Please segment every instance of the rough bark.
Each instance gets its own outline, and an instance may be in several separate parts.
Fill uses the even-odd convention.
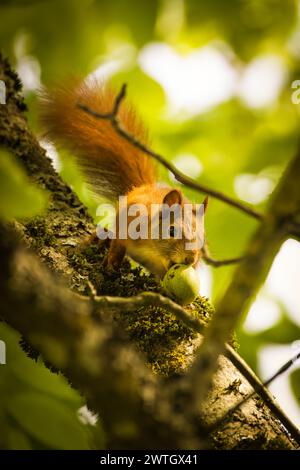
[[[252,388],[229,360],[221,356],[209,396],[192,416],[185,411],[184,381],[176,379],[179,375],[184,377],[202,337],[191,331],[163,309],[143,308],[132,314],[102,311],[97,317],[91,303],[76,298],[74,292],[89,295],[89,280],[96,289],[98,294],[126,296],[135,295],[145,290],[157,291],[155,280],[138,269],[131,269],[128,261],[124,263],[118,273],[108,274],[102,266],[102,261],[107,249],[105,244],[82,245],[82,240],[94,232],[93,223],[86,209],[68,185],[63,182],[28,127],[24,114],[25,107],[20,91],[20,82],[7,62],[0,57],[0,79],[5,81],[7,88],[7,104],[0,107],[0,142],[12,151],[23,165],[27,173],[35,183],[48,190],[50,197],[47,213],[28,221],[14,222],[14,229],[34,252],[44,266],[9,236],[6,227],[1,228],[1,300],[0,315],[15,328],[55,367],[61,370],[74,386],[86,396],[89,404],[103,419],[110,448],[175,448],[211,446],[217,449],[263,449],[278,448],[291,449],[296,447],[294,441],[261,400],[254,396],[220,428],[210,435],[207,443],[201,439],[202,425],[208,426],[249,392]],[[189,310],[207,322],[214,310],[206,299],[200,297]]]

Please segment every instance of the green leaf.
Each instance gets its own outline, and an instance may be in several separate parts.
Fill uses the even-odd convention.
[[[53,373],[43,364],[42,360],[35,361],[26,356],[19,344],[20,335],[7,325],[0,323],[0,338],[6,343],[7,353],[7,363],[0,375],[0,389],[2,382],[2,377],[4,377],[4,381],[7,382],[7,374],[9,373],[11,379],[18,382],[21,388],[28,387],[46,393],[66,401],[76,409],[82,405],[82,398],[67,382],[65,378],[60,374]]]
[[[6,411],[16,420],[23,430],[27,432],[35,439],[48,448],[70,450],[89,449],[88,432],[79,421],[76,414],[73,410],[69,411],[65,406],[56,400],[38,393],[29,392],[15,395],[8,401]]]
[[[289,377],[291,386],[297,402],[300,407],[300,368],[292,372]]]
[[[55,397],[64,399],[72,402],[77,408],[82,405],[82,400],[78,393],[73,390],[64,378],[59,374],[54,373],[45,367],[41,361],[35,362],[23,354],[19,359],[11,364],[11,370],[17,378],[25,384],[39,391],[46,393]]]
[[[274,325],[272,327],[257,333],[249,333],[243,329],[242,324],[237,332],[238,337],[238,341],[240,345],[239,352],[246,361],[253,369],[255,371],[257,371],[257,353],[259,349],[269,344],[278,344],[280,345],[285,344],[287,345],[292,343],[298,339],[300,334],[299,326],[297,325],[289,318],[282,305],[278,304],[281,308],[281,316],[279,321]]]
[[[39,213],[44,209],[46,200],[45,195],[40,189],[33,186],[29,181],[24,171],[17,163],[11,154],[6,151],[0,149],[0,216],[6,219],[10,219],[16,217],[31,217]]]
[[[18,429],[14,427],[10,427],[8,428],[7,437],[7,448],[10,450],[31,450],[32,448],[29,438],[23,432]]]

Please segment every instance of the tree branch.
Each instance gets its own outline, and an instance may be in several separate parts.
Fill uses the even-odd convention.
[[[288,236],[290,221],[294,214],[300,207],[299,181],[300,177],[300,148],[288,166],[270,202],[267,214],[250,241],[244,258],[236,268],[231,282],[219,304],[207,330],[204,340],[199,349],[198,356],[191,372],[193,393],[196,401],[202,400],[209,388],[213,374],[216,369],[218,356],[224,352],[225,344],[241,316],[249,305],[251,300],[265,279],[272,264],[273,260],[284,240]]]
[[[286,428],[300,447],[300,432],[296,425],[292,422],[286,414],[275,401],[273,396],[267,388],[270,384],[290,366],[290,361],[284,365],[286,366],[280,368],[270,379],[262,383],[253,371],[239,355],[234,351],[232,347],[226,344],[226,355],[248,381],[254,389],[249,395],[242,399],[226,412],[223,417],[216,421],[206,432],[212,432],[222,425],[245,403],[256,394],[257,394]]]
[[[149,292],[145,292],[135,296],[125,298],[123,297],[99,296],[95,297],[94,301],[102,308],[107,309],[111,309],[116,308],[120,309],[124,312],[132,312],[141,307],[157,307],[162,308],[175,316],[178,320],[183,322],[187,327],[198,333],[203,333],[205,327],[205,323],[195,316],[189,314],[179,305],[170,299],[159,294]]]
[[[171,406],[167,390],[162,387],[159,380],[144,363],[143,359],[113,321],[112,316],[107,314],[102,315],[98,308],[96,319],[93,313],[93,301],[87,298],[83,298],[69,291],[42,266],[29,251],[20,247],[12,231],[0,224],[0,254],[1,260],[0,283],[0,316],[25,336],[32,346],[42,353],[43,357],[62,372],[74,386],[84,394],[90,407],[98,413],[104,424],[109,448],[167,448],[170,442],[174,448],[181,448],[184,441],[191,439],[191,426],[181,411],[179,415]],[[98,299],[98,306],[109,306],[109,298]],[[199,435],[197,441],[191,440],[190,445],[202,446]],[[184,425],[184,429],[177,429],[179,420]],[[120,300],[118,307],[123,309],[124,305]],[[161,426],[156,426],[158,418]]]
[[[203,261],[204,259],[205,263],[214,267],[219,267],[226,266],[239,263],[243,260],[243,257],[230,258],[222,260],[218,260],[211,257],[208,250],[207,244],[205,243],[202,249],[203,257]]]
[[[295,359],[299,357],[300,353],[294,358],[289,361],[282,367],[267,381],[263,384],[260,380],[245,362],[229,344],[225,345],[225,353],[226,355],[254,389],[249,395],[242,399],[231,408],[220,418],[213,424],[207,428],[206,432],[211,433],[227,421],[232,414],[254,395],[257,394],[286,428],[291,435],[300,447],[300,432],[284,412],[278,405],[269,391],[266,387],[291,366]],[[198,318],[193,316],[182,307],[168,298],[156,293],[145,292],[138,295],[125,298],[120,297],[100,296],[92,297],[97,306],[105,310],[121,309],[125,312],[132,312],[141,307],[147,307],[154,306],[163,308],[167,311],[175,315],[176,318],[194,331],[205,335],[206,324]],[[86,296],[81,299],[89,300]]]
[[[109,120],[116,131],[121,137],[143,152],[157,161],[172,173],[176,180],[184,185],[201,193],[204,193],[225,203],[237,209],[258,220],[262,220],[263,215],[251,207],[220,192],[202,184],[198,183],[191,178],[187,176],[180,171],[166,159],[161,155],[155,152],[122,127],[118,117],[119,108],[126,95],[126,85],[124,84],[116,98],[114,106],[111,113],[102,114],[95,111],[82,103],[78,103],[78,107],[87,113],[93,116],[97,119],[102,119]]]

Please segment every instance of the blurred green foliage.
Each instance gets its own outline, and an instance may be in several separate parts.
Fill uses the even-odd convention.
[[[300,368],[295,370],[290,374],[290,380],[293,391],[297,400],[300,400],[300,392],[299,394],[300,388]]]
[[[78,409],[84,405],[84,400],[67,382],[62,376],[52,372],[44,366],[40,360],[35,361],[26,356],[19,345],[19,335],[3,323],[0,323],[0,339],[6,343],[6,365],[0,365],[0,394],[1,398],[0,409],[0,447],[10,449],[88,449],[93,447],[93,441],[94,431],[91,425],[80,422],[78,415]]]
[[[195,39],[203,28],[209,29],[212,36],[217,35],[222,35],[231,45],[239,56],[247,60],[251,58],[264,48],[273,49],[277,51],[281,48],[285,49],[287,39],[290,33],[292,27],[296,25],[297,13],[297,3],[293,0],[232,0],[228,1],[216,0],[212,2],[207,1],[187,0],[187,16],[191,30],[191,34]]]
[[[151,0],[143,2],[131,0],[3,0],[0,4],[0,46],[21,74],[27,63],[27,74],[35,72],[35,79],[45,85],[71,74],[86,76],[103,64],[107,65],[113,83],[117,88],[125,81],[128,85],[128,94],[149,126],[153,148],[172,160],[179,154],[193,154],[201,163],[204,171],[196,178],[203,183],[237,198],[235,183],[237,176],[245,174],[256,175],[273,173],[275,183],[296,149],[299,131],[299,107],[291,103],[291,82],[300,76],[300,62],[298,1],[294,0]],[[141,51],[152,42],[168,44],[182,58],[208,44],[213,44],[222,49],[239,72],[252,60],[271,53],[281,59],[285,69],[285,79],[278,97],[270,105],[256,108],[249,106],[237,95],[199,114],[182,113],[179,118],[169,113],[167,91],[143,70],[139,60]],[[0,338],[8,341],[8,363],[0,368],[0,388],[1,392],[0,427],[7,430],[1,444],[10,448],[86,448],[90,445],[88,429],[76,419],[76,411],[82,404],[82,400],[65,382],[63,378],[52,374],[39,363],[35,364],[24,356],[17,344],[16,334],[1,325]],[[256,222],[238,211],[215,200],[211,200],[206,218],[206,231],[212,255],[217,258],[237,256],[242,253]],[[42,209],[44,198],[38,190],[25,184],[25,177],[10,156],[1,152],[0,161],[0,213],[2,217],[19,217],[30,216]],[[281,322],[257,334],[246,333],[241,326],[239,333],[242,354],[253,368],[257,370],[257,351],[266,344],[289,344],[299,337],[299,330],[281,306]],[[96,207],[70,157],[61,154],[61,174],[70,183],[94,215]],[[229,282],[234,268],[229,266],[213,270],[213,299],[221,296]],[[28,117],[33,129],[39,132],[36,114],[36,87],[27,86],[25,90],[30,111]],[[296,397],[300,395],[300,375],[297,369],[289,378]],[[193,201],[201,202],[204,197],[187,189],[186,193]],[[160,178],[172,185],[174,181],[165,170],[161,169]],[[268,201],[266,197],[258,205],[258,209],[263,210]]]
[[[22,217],[31,217],[41,212],[44,208],[46,204],[46,196],[43,191],[29,183],[29,181],[23,170],[12,155],[6,151],[0,148],[0,217],[7,219]]]

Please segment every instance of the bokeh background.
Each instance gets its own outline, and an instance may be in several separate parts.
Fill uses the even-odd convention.
[[[117,87],[126,81],[130,99],[136,106],[149,127],[153,148],[167,157],[182,171],[203,183],[241,200],[255,205],[263,212],[269,196],[296,148],[300,129],[300,107],[295,80],[300,79],[300,3],[296,0],[145,0],[0,0],[0,49],[7,55],[23,81],[30,123],[57,168],[95,215],[96,206],[70,156],[61,155],[40,136],[36,109],[38,88],[71,74],[87,78],[93,74],[102,79],[108,79]],[[100,422],[95,426],[96,418],[88,412],[83,399],[58,375],[53,374],[39,362],[35,363],[25,356],[18,344],[19,336],[4,324],[0,324],[0,338],[6,342],[7,365],[0,365],[0,445],[5,448],[18,449],[60,448],[65,449],[92,448],[95,433],[105,441]],[[262,379],[266,379],[300,348],[300,244],[292,239],[285,242],[275,260],[267,280],[237,331],[241,354]],[[216,258],[236,257],[241,254],[257,222],[229,206],[211,199],[205,223],[211,254]],[[0,214],[6,217],[35,215],[46,205],[46,196],[29,185],[21,169],[2,151],[0,167]],[[271,390],[290,418],[300,426],[300,365],[296,363],[290,372],[281,377],[271,386]],[[201,269],[202,293],[215,301],[222,295],[232,275],[233,267],[210,268],[204,265]],[[162,168],[159,175],[162,181],[173,184],[173,177]],[[196,202],[203,201],[199,194],[185,188],[186,195]]]

